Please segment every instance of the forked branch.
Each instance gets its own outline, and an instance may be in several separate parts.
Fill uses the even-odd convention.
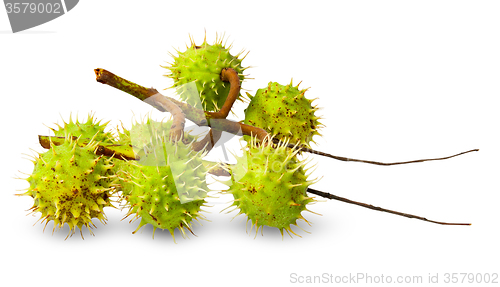
[[[113,74],[103,69],[95,69],[96,77],[97,81],[111,86],[128,93],[139,99],[148,103],[162,111],[167,111],[172,113],[174,117],[174,126],[182,132],[184,126],[185,116],[196,124],[203,126],[208,125],[212,128],[207,135],[201,142],[197,143],[196,149],[200,149],[207,146],[213,147],[218,138],[220,138],[221,130],[235,134],[241,132],[245,135],[255,136],[262,141],[268,134],[265,130],[255,127],[227,120],[226,118],[240,91],[240,83],[238,75],[232,68],[222,70],[221,77],[222,81],[229,81],[231,85],[230,91],[225,103],[219,112],[206,112],[195,108],[186,103],[161,95],[156,89],[143,87]],[[423,217],[391,210],[355,201],[328,193],[309,188],[306,191],[326,198],[336,200],[364,207],[370,209],[393,214],[405,217],[443,225],[472,225],[469,223],[450,223],[431,220]],[[402,162],[387,163],[354,159],[332,155],[302,146],[287,145],[291,148],[297,148],[303,151],[329,157],[337,160],[359,162],[386,166],[447,159],[478,150],[478,149],[471,150],[451,156],[431,159],[425,159]],[[212,174],[222,176],[230,175],[224,168],[217,167],[210,171]],[[279,141],[277,138],[272,141]]]
[[[192,121],[199,126],[209,126],[215,129],[228,132],[234,134],[239,134],[240,132],[244,135],[255,136],[260,140],[263,140],[268,134],[265,130],[223,118],[210,120],[212,118],[211,113],[195,108],[188,104],[169,97],[163,96],[182,110],[186,118]],[[162,111],[167,111],[164,109],[158,108],[159,105],[156,98],[148,99],[154,95],[159,94],[156,89],[151,88],[151,89],[146,88],[122,78],[104,69],[95,69],[96,80],[101,83],[106,84],[125,92],[133,96],[138,99],[147,103]]]
[[[122,78],[104,69],[95,69],[96,80],[101,83],[106,84],[125,92],[139,99],[148,103],[162,111],[167,111],[161,103],[164,98],[180,109],[185,116],[196,124],[202,126],[209,126],[216,130],[228,132],[234,134],[242,133],[244,135],[255,136],[262,141],[268,134],[266,131],[260,128],[218,117],[226,116],[239,92],[240,87],[239,82],[239,77],[236,81],[237,74],[233,69],[228,69],[220,76],[224,79],[228,79],[231,84],[230,94],[223,107],[220,111],[216,113],[206,112],[195,108],[188,104],[160,94],[156,89],[150,88],[146,88]],[[478,151],[478,149],[474,149],[451,156],[431,159],[423,159],[410,161],[387,163],[372,161],[355,159],[337,156],[315,150],[302,146],[298,146],[297,148],[303,151],[343,161],[359,162],[386,166],[447,159],[471,152]],[[273,141],[279,141],[276,137]],[[289,148],[295,145],[289,144]],[[150,100],[146,100],[154,95]]]

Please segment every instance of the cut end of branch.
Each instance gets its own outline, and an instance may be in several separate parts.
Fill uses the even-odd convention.
[[[104,69],[98,68],[94,70],[96,76],[96,80],[99,82],[104,83],[102,77],[103,71],[105,71]]]
[[[114,74],[106,70],[101,68],[96,68],[98,69],[94,69],[94,70],[96,77],[96,81],[101,83],[104,84],[109,84],[110,81],[112,81]]]

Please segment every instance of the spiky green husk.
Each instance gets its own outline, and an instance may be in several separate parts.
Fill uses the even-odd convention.
[[[158,228],[168,230],[174,237],[174,231],[177,227],[185,237],[184,227],[192,232],[191,220],[204,217],[200,212],[208,192],[208,187],[205,180],[207,170],[202,162],[203,152],[193,152],[191,143],[186,145],[182,142],[173,142],[168,139],[168,131],[165,136],[161,136],[150,126],[152,133],[146,153],[142,154],[139,162],[130,162],[121,170],[120,179],[122,183],[122,194],[127,203],[129,210],[126,217],[133,215],[141,220],[134,233],[147,224],[152,224],[154,231]]]
[[[136,121],[132,123],[132,127],[128,129],[122,126],[122,131],[117,131],[118,135],[116,139],[116,144],[122,145],[124,148],[133,149],[135,155],[139,157],[145,153],[143,147],[147,146],[154,137],[168,137],[173,121],[171,118],[164,121],[157,121],[153,120],[148,116],[146,119],[140,122]],[[183,143],[188,144],[199,139],[197,137],[185,132],[182,141]]]
[[[282,141],[289,141],[294,144],[298,143],[309,146],[313,139],[313,135],[320,135],[318,130],[321,124],[318,120],[320,118],[314,114],[318,107],[312,106],[313,100],[306,99],[304,95],[307,89],[299,90],[298,85],[295,88],[291,83],[285,86],[279,84],[275,82],[270,82],[267,88],[258,90],[255,96],[249,96],[251,100],[248,106],[245,110],[245,118],[244,123],[261,128]]]
[[[76,138],[81,142],[85,142],[94,141],[103,146],[115,144],[120,144],[111,132],[106,131],[107,125],[110,121],[101,124],[101,120],[97,121],[93,114],[89,114],[86,122],[78,122],[78,115],[73,123],[73,121],[71,114],[68,122],[63,121],[63,126],[57,125],[58,129],[51,128],[57,137],[63,137],[67,138],[71,137]],[[120,170],[123,163],[122,159],[117,159],[112,156],[111,161],[113,168],[112,172],[115,174]],[[121,147],[115,147],[120,150],[130,150],[131,147],[124,145]]]
[[[92,114],[89,114],[86,122],[79,122],[77,118],[74,123],[71,116],[68,123],[63,121],[63,126],[57,125],[58,129],[51,128],[56,136],[61,137],[66,137],[71,136],[79,138],[87,141],[92,140],[104,143],[112,143],[114,139],[113,135],[109,132],[106,132],[105,129],[109,122],[105,123],[101,125],[101,121],[96,122]]]
[[[33,173],[27,179],[30,184],[27,192],[21,195],[31,196],[34,200],[34,205],[30,210],[41,213],[42,222],[54,221],[53,231],[62,228],[66,222],[69,227],[68,236],[73,235],[77,226],[82,232],[82,227],[86,226],[93,235],[91,228],[96,226],[92,223],[92,218],[97,218],[104,224],[106,220],[103,208],[111,205],[111,198],[114,193],[115,177],[112,172],[113,166],[111,159],[94,154],[98,143],[93,141],[82,147],[69,137],[64,143],[58,146],[54,145],[46,152],[41,154],[33,161],[35,165]]]
[[[170,119],[163,121],[155,121],[149,115],[140,121],[133,121],[130,129],[125,128],[122,123],[122,130],[117,130],[117,136],[116,140],[117,144],[127,147],[132,150],[136,158],[137,159],[144,155],[147,150],[151,151],[151,146],[153,142],[153,138],[155,144],[164,137],[168,137],[173,121]],[[130,161],[124,161],[127,165],[131,163]]]
[[[165,76],[172,78],[174,81],[173,87],[178,87],[190,82],[195,82],[197,91],[191,92],[184,90],[180,94],[181,99],[196,107],[201,100],[202,108],[206,111],[218,111],[224,103],[228,95],[230,88],[230,84],[221,80],[220,75],[222,70],[226,68],[233,68],[238,74],[240,78],[240,82],[244,80],[243,71],[247,68],[243,68],[241,64],[242,60],[238,58],[241,53],[235,56],[231,55],[228,48],[224,47],[221,40],[215,42],[212,46],[205,41],[199,46],[192,42],[190,47],[185,52],[178,52],[178,56],[173,56],[174,60],[170,66],[164,66],[171,72]]]
[[[295,234],[289,225],[297,225],[296,220],[301,219],[307,222],[301,214],[302,211],[307,210],[306,205],[314,201],[312,197],[308,197],[306,191],[308,186],[314,182],[307,180],[304,167],[305,163],[297,159],[296,155],[298,151],[284,147],[284,143],[273,146],[271,138],[267,138],[261,145],[252,140],[244,151],[245,155],[236,159],[238,163],[230,168],[231,180],[225,183],[231,187],[226,191],[232,194],[235,199],[231,206],[241,209],[238,215],[247,214],[247,222],[251,220],[252,227],[255,226],[257,233],[259,228],[265,225],[278,228],[283,236],[283,230]]]

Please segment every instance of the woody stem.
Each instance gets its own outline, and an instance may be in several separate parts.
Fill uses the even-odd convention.
[[[200,126],[209,126],[215,129],[235,134],[241,133],[244,135],[256,136],[259,140],[263,141],[268,134],[265,130],[226,119],[214,119],[210,122],[211,113],[195,108],[188,104],[174,99],[170,97],[162,96],[177,106],[184,113],[185,117]],[[149,89],[122,78],[104,69],[95,69],[96,79],[100,83],[109,85],[127,93],[142,101],[144,101],[160,110],[166,110],[164,109],[158,108],[159,104],[155,98],[149,99],[152,95],[159,94],[156,89],[151,88]]]
[[[95,69],[96,79],[99,82],[107,84],[118,89],[126,92],[141,100],[148,100],[148,102],[160,111],[166,111],[172,114],[173,118],[173,123],[170,132],[170,137],[175,140],[182,139],[185,122],[185,116],[182,110],[177,105],[167,98],[162,96],[155,88],[146,88],[110,73],[103,69]]]

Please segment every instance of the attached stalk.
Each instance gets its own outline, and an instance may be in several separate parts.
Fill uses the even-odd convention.
[[[230,90],[227,97],[225,102],[219,112],[206,112],[209,116],[209,118],[216,119],[225,119],[228,115],[230,111],[240,92],[240,80],[238,74],[234,69],[230,68],[226,68],[221,71],[220,76],[221,80],[226,82],[230,82]]]

